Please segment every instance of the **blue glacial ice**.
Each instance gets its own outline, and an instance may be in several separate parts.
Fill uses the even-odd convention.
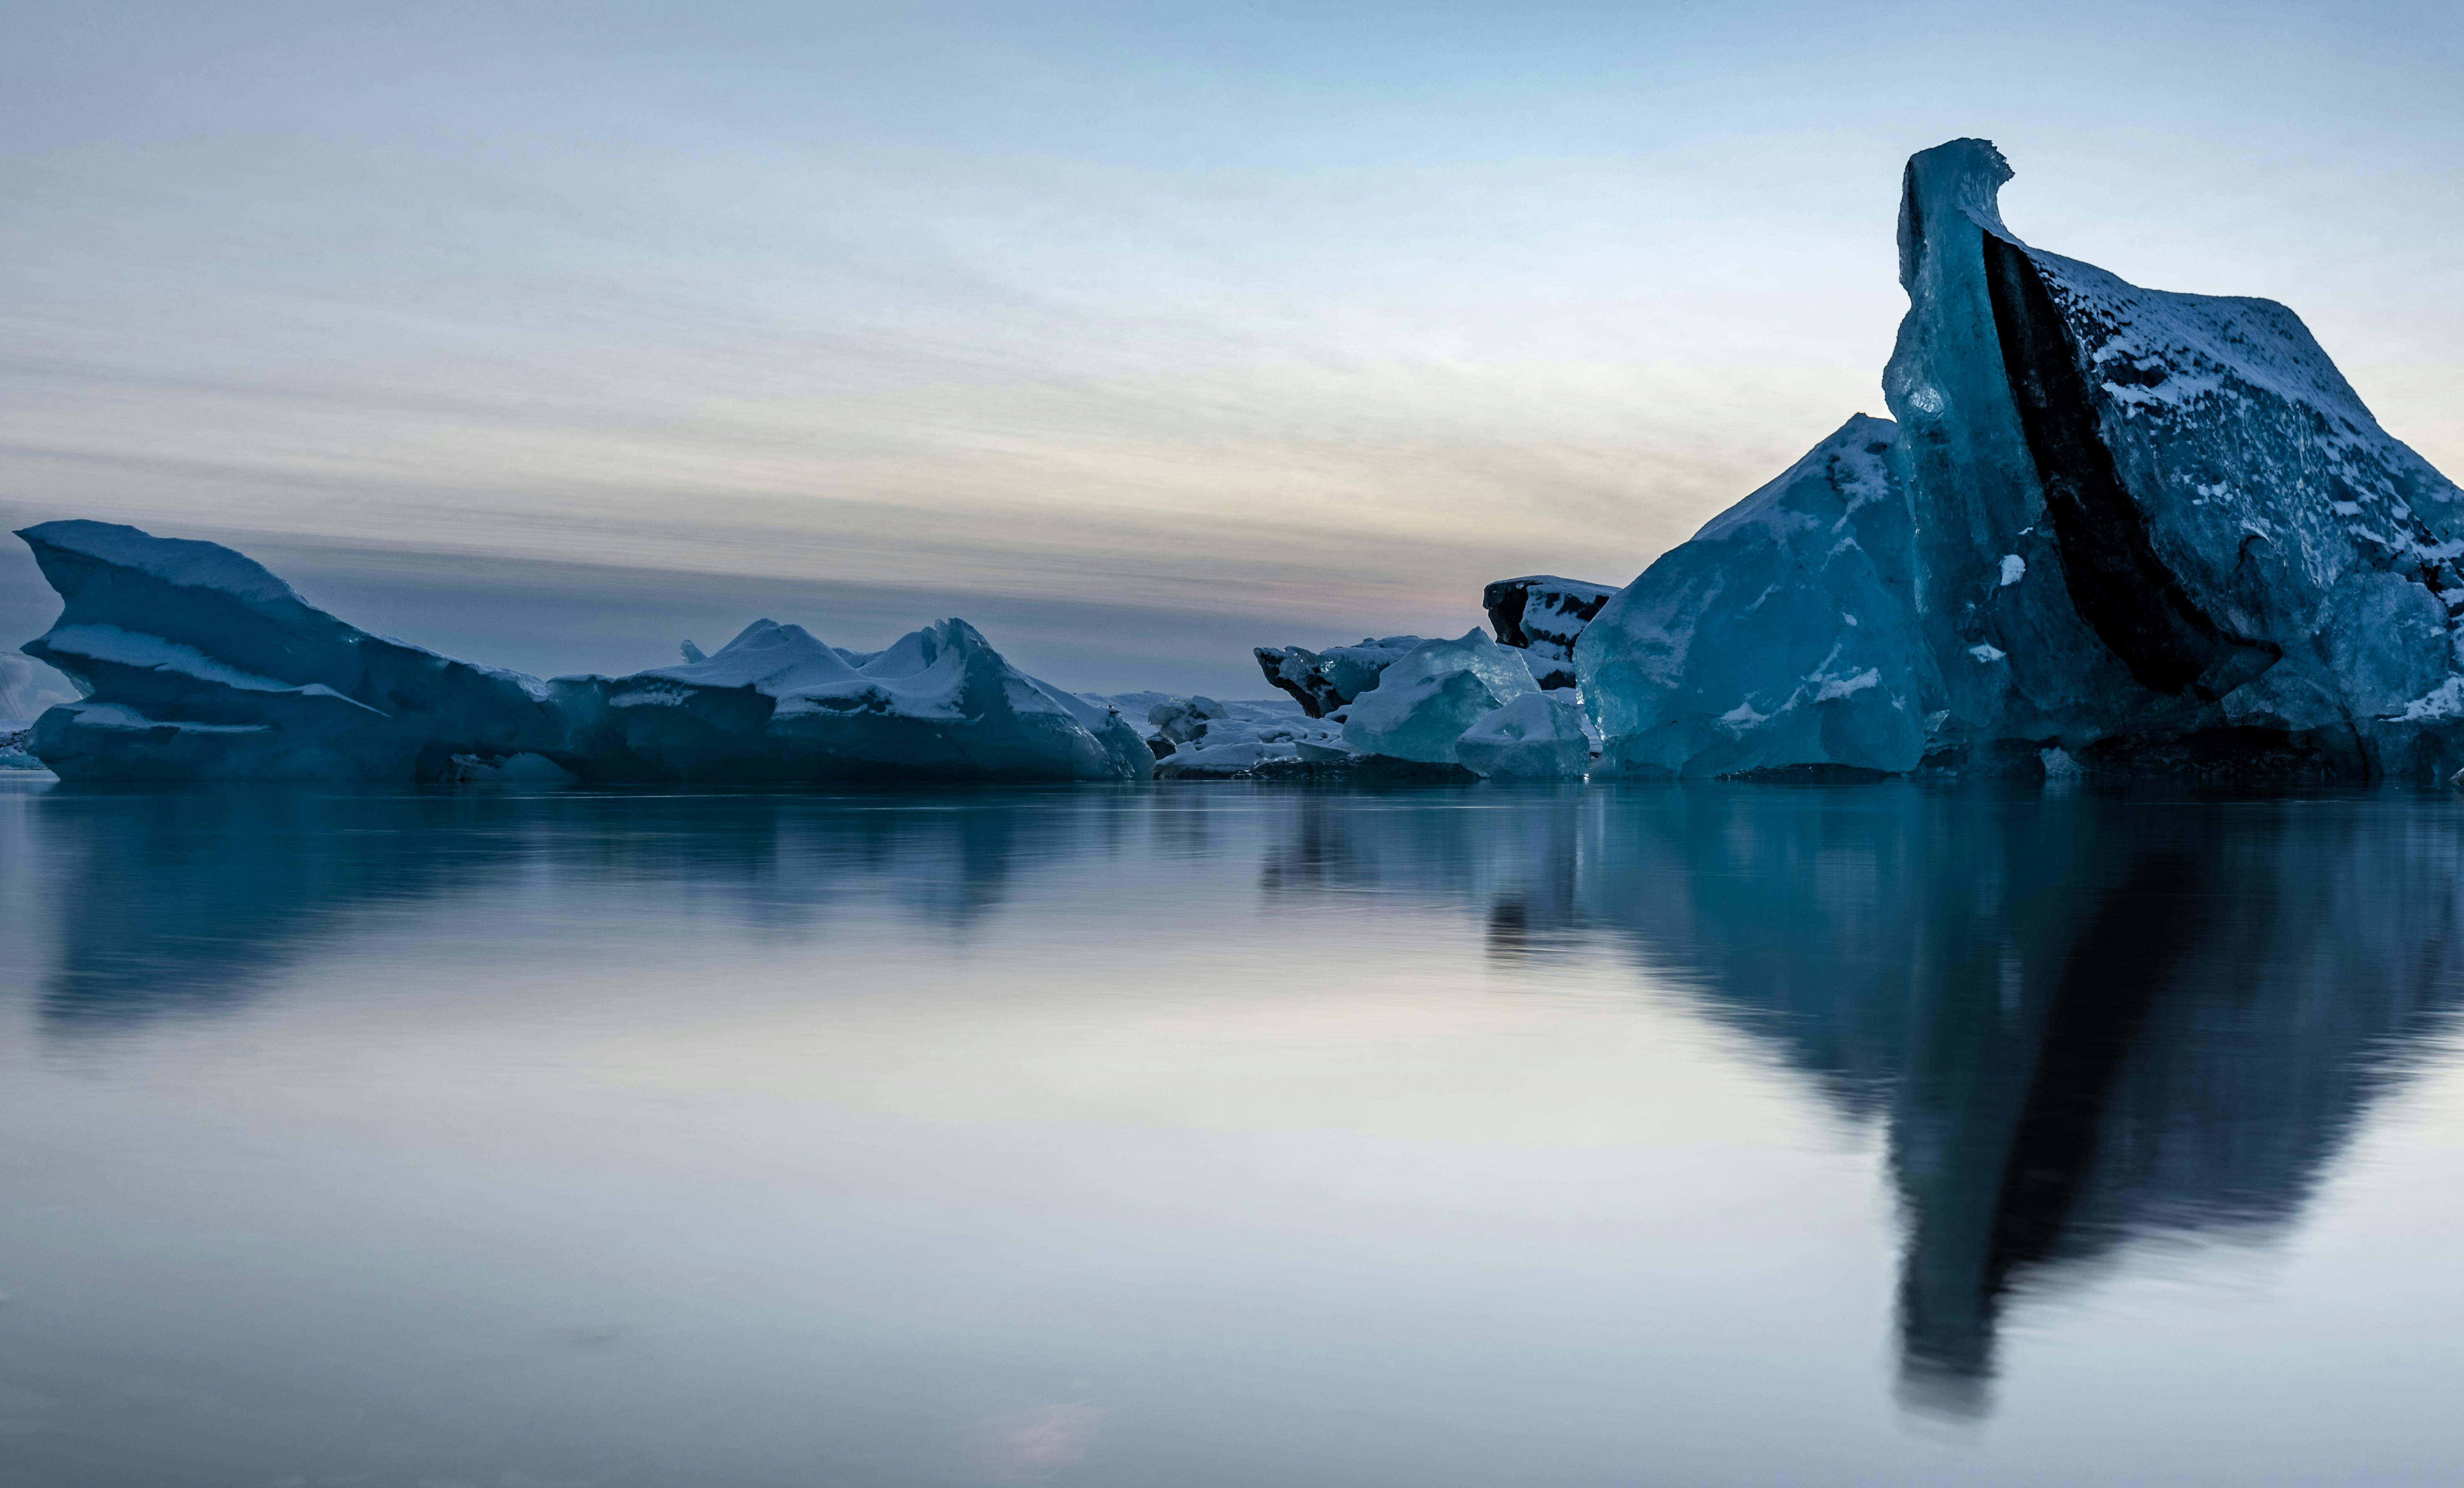
[[[1629,775],[1689,777],[1814,770],[1900,773],[1917,768],[1926,752],[1925,719],[1937,689],[1932,662],[1920,638],[1910,575],[1909,512],[1892,462],[1895,429],[1890,422],[1858,414],[1776,478],[1719,516],[1615,596],[1582,633],[1574,651],[1586,699],[1603,734],[1602,769]]]
[[[64,778],[99,780],[290,779],[407,781],[491,777],[591,780],[1111,779],[1145,777],[1153,759],[1142,738],[1115,712],[1018,672],[963,621],[946,620],[874,654],[829,648],[798,627],[759,621],[710,658],[626,677],[538,678],[472,664],[362,631],[313,606],[259,564],[214,543],[158,538],[128,526],[62,520],[20,532],[65,606],[57,623],[24,650],[67,674],[85,695],[36,719],[30,750]]]
[[[2012,172],[1991,144],[1966,139],[1920,153],[1907,164],[1900,226],[1901,276],[1910,301],[1883,383],[1898,427],[1862,418],[1661,560],[1604,607],[1576,643],[1576,668],[1614,769],[1655,776],[1932,769],[2040,774],[2051,757],[2090,776],[2156,774],[2240,779],[2442,779],[2464,755],[2464,492],[2379,426],[2296,315],[2272,301],[2155,292],[2021,242],[2000,219],[1997,193]]]
[[[2029,247],[2002,223],[1996,197],[2012,171],[1990,142],[1964,139],[1920,153],[1907,164],[1900,226],[1901,276],[1912,301],[1883,383],[1901,431],[1926,636],[1946,686],[1937,746],[1951,755],[2026,740],[2064,748],[2091,770],[2257,763],[2293,775],[2425,777],[2457,741],[2458,610],[2464,608],[2464,492],[2381,427],[2297,316],[2274,301],[2146,291],[2088,264]]]
[[[1341,736],[1345,745],[1358,754],[1424,764],[1458,765],[1457,741],[1476,721],[1524,694],[1538,690],[1523,650],[1498,646],[1485,631],[1476,627],[1458,640],[1425,640],[1385,668],[1373,687],[1351,703]]]
[[[953,618],[910,634],[880,652],[860,653],[827,646],[799,626],[763,619],[703,660],[626,676],[558,678],[547,685],[552,699],[572,723],[574,744],[595,772],[626,777],[703,781],[812,781],[860,779],[1113,779],[1145,777],[1154,758],[1143,739],[1116,711],[1036,680],[1011,667],[972,625]]]
[[[1456,741],[1456,761],[1485,777],[1507,779],[1578,779],[1590,770],[1591,748],[1579,709],[1566,699],[1542,690],[1523,693],[1473,721]]]

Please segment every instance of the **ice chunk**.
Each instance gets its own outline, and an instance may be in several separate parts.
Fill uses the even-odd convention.
[[[31,752],[32,721],[0,719],[0,770],[42,770],[48,768]]]
[[[1340,741],[1340,722],[1309,718],[1287,700],[1226,704],[1199,696],[1157,706],[1150,716],[1158,725],[1158,737],[1172,741],[1174,747],[1157,761],[1156,776],[1166,778],[1223,778],[1273,772],[1280,767],[1328,763],[1350,757]]]
[[[1456,741],[1457,761],[1478,774],[1492,778],[1581,778],[1590,766],[1591,752],[1579,711],[1569,702],[1543,690],[1525,693],[1475,720]]]
[[[949,619],[877,654],[837,651],[794,626],[759,621],[715,656],[630,677],[538,679],[471,664],[363,632],[312,606],[258,564],[215,544],[157,538],[131,527],[66,520],[21,532],[66,606],[57,624],[26,650],[68,674],[88,696],[47,711],[34,724],[31,751],[67,779],[434,779],[460,777],[626,779],[1124,778],[1147,775],[1151,757],[1138,734],[1112,710],[1060,691],[1015,670],[964,622]]]
[[[1343,732],[1343,742],[1356,753],[1432,764],[1460,764],[1455,743],[1476,720],[1536,688],[1523,651],[1498,646],[1485,631],[1476,627],[1458,640],[1425,640],[1384,669],[1375,686],[1353,702]]]
[[[2155,292],[2022,242],[2001,221],[1995,197],[2012,171],[1990,143],[1967,139],[1924,151],[1907,164],[1901,218],[1901,275],[1911,301],[1884,383],[1903,434],[1928,638],[1936,656],[1994,653],[2007,666],[1943,666],[1949,737],[1982,741],[2049,736],[2142,755],[2168,740],[2242,738],[2254,751],[2318,748],[2332,774],[2425,777],[2456,736],[2454,725],[2407,715],[2407,706],[2458,672],[2458,611],[2464,609],[2464,492],[2380,427],[2297,316],[2271,300]]]
[[[704,660],[619,678],[560,677],[550,685],[592,758],[628,776],[704,781],[815,781],[859,779],[1095,779],[1145,777],[1154,757],[1135,730],[1114,711],[1018,672],[963,620],[946,619],[874,653],[850,652],[827,646],[799,626],[763,619]]]
[[[1300,647],[1256,647],[1254,653],[1268,682],[1295,698],[1309,717],[1323,717],[1373,688],[1385,667],[1422,643],[1422,637],[1396,636],[1364,640],[1356,646],[1332,647],[1318,653]]]
[[[1895,429],[1888,421],[1856,415],[1784,473],[1723,514],[1609,601],[1574,647],[1585,699],[1603,734],[1602,769],[1648,776],[1710,777],[1805,767],[1894,773],[1914,769],[1926,752],[1925,717],[1939,688],[1921,636],[1910,574],[1910,521],[1892,462]]]
[[[50,709],[36,721],[31,750],[64,778],[99,780],[287,778],[407,780],[440,776],[454,753],[494,759],[527,751],[554,756],[565,747],[564,720],[534,678],[472,665],[361,631],[312,606],[260,565],[216,544],[157,538],[129,526],[58,520],[20,532],[65,605],[58,623],[25,650],[71,676],[87,700]]]
[[[1492,582],[1485,586],[1483,602],[1500,645],[1528,649],[1535,679],[1543,689],[1570,689],[1577,686],[1572,647],[1583,630],[1617,587],[1549,576],[1533,576]]]

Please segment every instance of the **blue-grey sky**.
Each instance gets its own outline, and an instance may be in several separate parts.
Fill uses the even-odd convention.
[[[2029,240],[2162,288],[2270,295],[2300,311],[2386,425],[2453,474],[2464,459],[2464,9],[2449,5],[47,5],[0,3],[0,517],[96,516],[242,545],[348,620],[541,672],[658,665],[683,633],[710,646],[760,612],[861,646],[957,612],[1026,667],[1070,686],[1260,691],[1246,646],[1467,628],[1484,580],[1542,571],[1619,582],[1879,395],[1899,315],[1892,226],[1904,156],[1961,134],[1993,138],[2017,167],[2005,216]],[[0,624],[24,640],[54,609],[20,551],[0,559]]]

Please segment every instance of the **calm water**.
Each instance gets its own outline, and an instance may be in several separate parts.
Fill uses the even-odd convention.
[[[0,1484],[1716,1484],[2448,1483],[2464,1472],[2463,799],[2392,794],[2247,800],[1765,788],[1338,792],[1213,787],[918,795],[113,794],[15,781],[0,801]]]

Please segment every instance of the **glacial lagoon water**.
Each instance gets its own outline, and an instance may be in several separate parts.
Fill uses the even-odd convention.
[[[2253,799],[1881,787],[1327,789],[1220,786],[803,794],[77,790],[21,777],[0,796],[0,1485],[237,1485],[2270,1484],[2453,1482],[2464,1462],[2464,797],[2375,792]]]

